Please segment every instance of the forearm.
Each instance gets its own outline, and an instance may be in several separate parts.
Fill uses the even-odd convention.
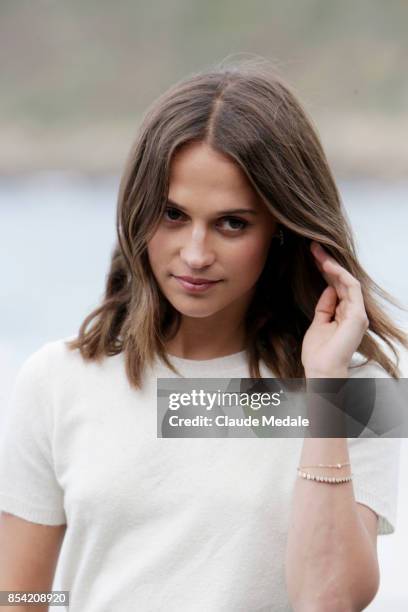
[[[352,481],[339,484],[332,484],[297,478],[294,489],[285,562],[288,593],[294,611],[321,610],[345,612],[364,609],[374,596],[378,586],[378,567],[375,551],[364,524],[359,515],[354,496]],[[331,464],[349,462],[347,438],[305,438],[302,450],[300,465]],[[349,467],[334,470],[321,468],[306,471],[322,475],[334,472],[335,477],[346,475],[351,472]]]

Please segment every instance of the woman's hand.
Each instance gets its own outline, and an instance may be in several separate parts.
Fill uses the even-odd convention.
[[[301,359],[307,378],[338,377],[344,378],[348,376],[348,367],[353,354],[356,350],[369,326],[360,284],[351,274],[331,257],[322,246],[313,240],[310,246],[318,268],[328,284],[321,296],[316,306],[314,318],[303,339]]]

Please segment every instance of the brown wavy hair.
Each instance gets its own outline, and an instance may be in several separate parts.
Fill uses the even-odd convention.
[[[236,162],[277,221],[284,234],[284,245],[279,247],[274,240],[246,317],[246,348],[251,377],[260,378],[260,359],[280,378],[304,378],[304,370],[301,361],[302,340],[313,318],[316,304],[326,285],[310,254],[310,242],[315,239],[360,282],[370,326],[357,349],[363,356],[378,363],[394,378],[400,377],[398,353],[394,345],[396,341],[408,348],[407,336],[389,318],[377,298],[382,298],[402,309],[401,305],[373,281],[358,262],[352,233],[324,152],[315,130],[295,96],[267,60],[224,63],[191,76],[173,86],[153,103],[141,123],[136,141],[130,153],[120,185],[117,210],[117,243],[113,251],[102,304],[85,318],[75,339],[67,342],[70,349],[78,349],[85,360],[97,360],[123,352],[129,381],[136,388],[141,388],[143,369],[158,356],[177,374],[166,354],[166,343],[177,331],[182,318],[161,292],[150,267],[147,255],[147,243],[154,233],[166,206],[171,158],[180,147],[191,142],[204,142]],[[392,350],[395,361],[391,360],[382,347],[379,338]]]

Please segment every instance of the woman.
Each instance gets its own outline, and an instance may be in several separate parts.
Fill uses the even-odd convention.
[[[77,338],[47,344],[27,361],[18,378],[8,432],[5,438],[0,478],[1,537],[0,570],[2,590],[50,589],[58,556],[55,587],[70,591],[70,610],[91,612],[133,610],[198,611],[363,610],[378,590],[377,534],[394,532],[399,444],[398,439],[290,438],[258,439],[163,439],[156,436],[156,382],[158,377],[273,377],[298,378],[399,377],[396,342],[408,347],[407,339],[376,302],[376,294],[393,302],[368,276],[358,262],[350,230],[320,142],[293,93],[265,66],[243,64],[201,72],[177,84],[155,102],[143,121],[120,186],[117,222],[117,239],[102,305],[85,319]],[[396,361],[383,350],[378,338],[390,346]],[[33,560],[32,543],[39,545],[41,553]],[[18,545],[12,540],[19,529]]]

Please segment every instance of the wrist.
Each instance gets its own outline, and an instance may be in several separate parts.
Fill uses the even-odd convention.
[[[305,370],[305,378],[310,379],[317,378],[315,379],[326,378],[348,378],[349,376],[348,371],[345,367],[345,369],[341,369],[329,371],[315,370]]]

